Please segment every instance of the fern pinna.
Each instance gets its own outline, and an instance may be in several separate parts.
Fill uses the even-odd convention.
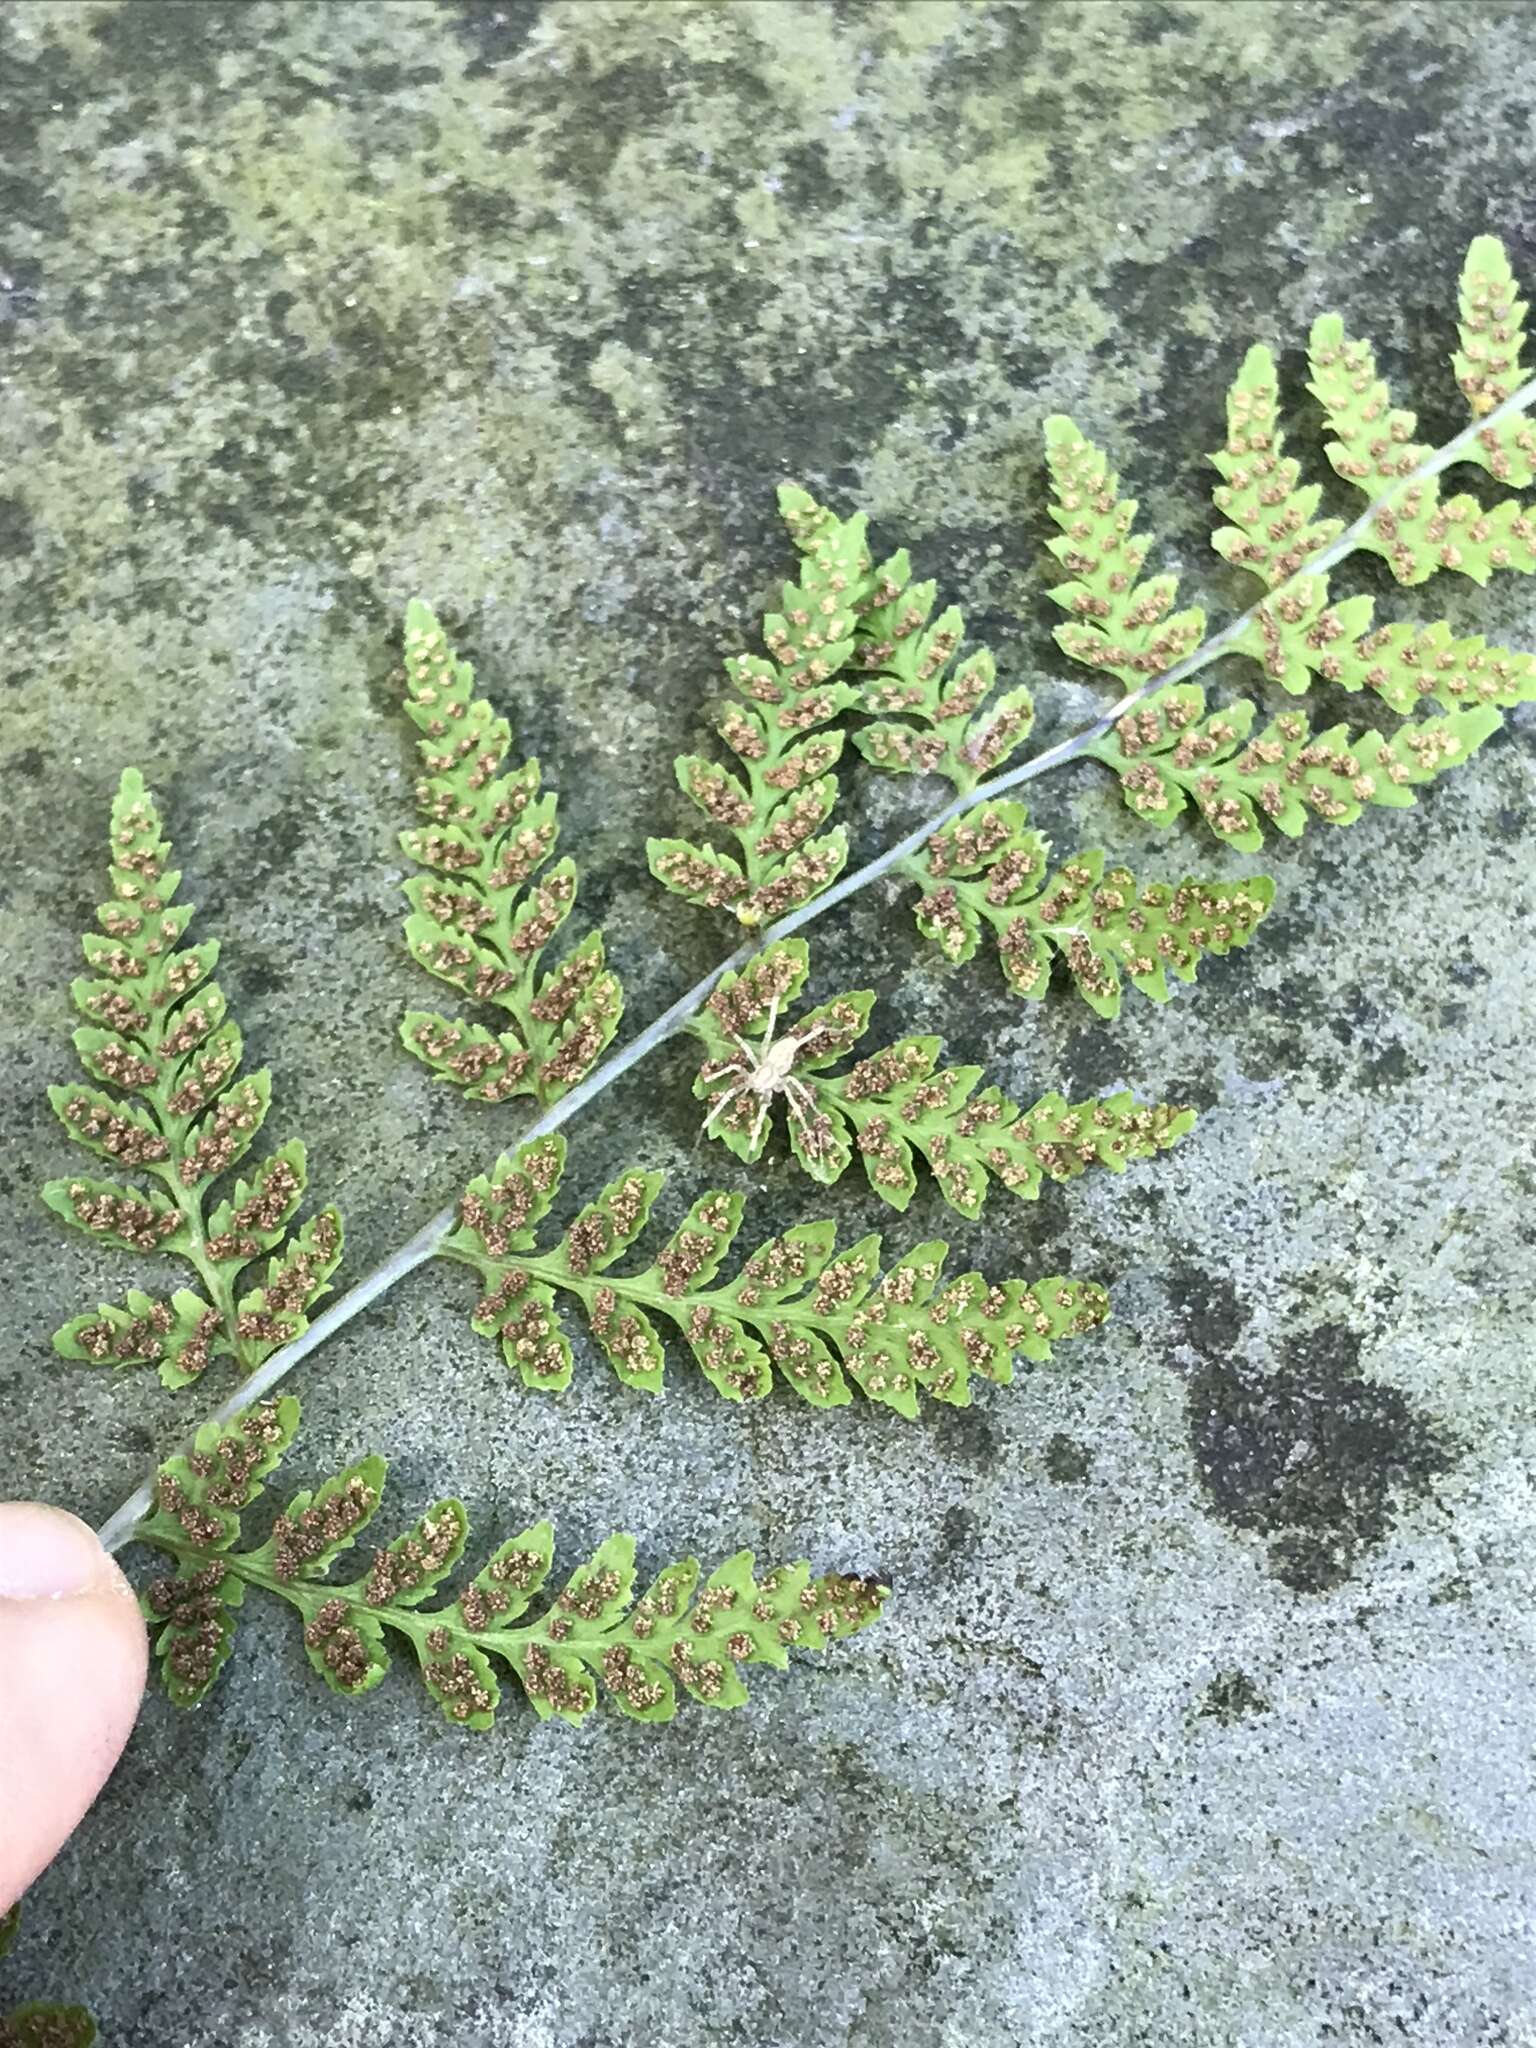
[[[306,1312],[325,1291],[342,1253],[342,1219],[326,1208],[297,1230],[290,1228],[306,1187],[306,1151],[297,1139],[279,1145],[210,1209],[214,1187],[243,1160],[261,1132],[272,1098],[268,1070],[243,1073],[243,1038],[213,973],[220,953],[217,940],[180,947],[193,908],[175,901],[180,879],[154,803],[135,769],[123,773],[110,822],[110,899],[98,912],[99,933],[83,940],[89,974],[71,985],[75,1006],[89,1021],[73,1034],[81,1065],[97,1085],[58,1085],[49,1097],[70,1138],[108,1165],[140,1177],[134,1184],[81,1175],[48,1183],[42,1196],[54,1213],[107,1248],[172,1253],[191,1267],[203,1291],[180,1288],[166,1299],[131,1290],[122,1301],[77,1315],[56,1334],[54,1347],[68,1359],[119,1366],[154,1363],[167,1386],[187,1386],[225,1355],[247,1374],[306,1329]],[[270,1253],[253,1286],[240,1289],[251,1265]]]
[[[971,1375],[1007,1384],[1015,1355],[1045,1362],[1053,1338],[1080,1333],[1103,1321],[1108,1304],[1099,1286],[1057,1278],[992,1286],[976,1273],[943,1280],[946,1244],[917,1245],[880,1277],[880,1238],[871,1236],[838,1254],[831,1223],[802,1224],[754,1249],[733,1281],[712,1287],[743,1221],[743,1197],[716,1189],[699,1198],[647,1268],[627,1277],[610,1270],[644,1229],[663,1176],[632,1170],[581,1211],[556,1247],[537,1253],[534,1228],[550,1206],[564,1169],[565,1141],[552,1135],[524,1147],[470,1187],[442,1254],[474,1268],[485,1287],[474,1313],[475,1328],[499,1339],[507,1362],[529,1388],[564,1388],[572,1374],[572,1352],[555,1310],[557,1293],[578,1300],[594,1340],[624,1385],[659,1392],[664,1364],[656,1317],[672,1325],[714,1390],[735,1402],[764,1396],[777,1374],[791,1390],[818,1406],[845,1405],[854,1388],[910,1417],[916,1415],[919,1391],[960,1406],[968,1401]]]
[[[536,1620],[522,1619],[541,1596],[553,1565],[553,1530],[543,1522],[504,1542],[447,1604],[423,1607],[460,1564],[468,1539],[468,1516],[458,1500],[437,1501],[408,1531],[374,1551],[364,1571],[344,1583],[327,1576],[368,1526],[382,1502],[386,1462],[372,1455],[289,1499],[260,1543],[237,1551],[244,1517],[299,1426],[298,1400],[285,1396],[254,1406],[229,1424],[205,1424],[186,1453],[160,1468],[152,1513],[135,1533],[176,1561],[174,1574],[150,1582],[142,1597],[168,1693],[180,1705],[203,1700],[230,1655],[237,1616],[249,1586],[274,1595],[298,1611],[308,1661],[333,1690],[352,1697],[372,1691],[389,1669],[388,1637],[403,1638],[414,1654],[426,1688],[451,1722],[478,1729],[490,1728],[501,1697],[496,1665],[515,1676],[539,1717],[581,1722],[597,1701],[597,1680],[619,1712],[648,1723],[672,1719],[679,1691],[705,1705],[730,1708],[745,1701],[740,1666],[787,1663],[789,1649],[817,1650],[866,1626],[879,1612],[886,1589],[875,1582],[834,1575],[813,1578],[803,1561],[754,1579],[752,1553],[738,1552],[701,1583],[692,1558],[667,1566],[636,1599],[633,1538],[615,1534],[546,1603]]]
[[[868,1050],[869,991],[813,992],[807,925],[887,874],[914,891],[917,929],[956,970],[989,942],[1009,990],[1039,1002],[1057,975],[1107,1021],[1130,990],[1162,1003],[1207,960],[1253,944],[1276,895],[1269,878],[1230,872],[1226,854],[1407,804],[1536,694],[1532,657],[1334,590],[1335,571],[1356,550],[1378,553],[1399,583],[1536,568],[1536,521],[1512,498],[1444,495],[1438,478],[1459,461],[1516,490],[1536,475],[1520,303],[1500,245],[1483,236],[1466,259],[1454,367],[1471,423],[1440,451],[1416,444],[1414,415],[1393,407],[1370,348],[1326,315],[1312,327],[1309,368],[1334,473],[1368,503],[1346,526],[1285,446],[1274,356],[1254,346],[1230,391],[1215,494],[1217,552],[1261,586],[1249,609],[1212,634],[1169,573],[1144,574],[1151,548],[1105,454],[1067,418],[1044,422],[1058,651],[1109,684],[1115,699],[1085,731],[1029,754],[1034,705],[899,550],[876,561],[862,517],[843,519],[794,486],[779,497],[801,568],[763,624],[763,652],[732,655],[714,729],[732,760],[681,755],[676,780],[703,825],[648,844],[656,880],[731,931],[736,950],[615,1052],[622,994],[595,932],[544,967],[577,886],[535,763],[503,772],[511,735],[425,605],[412,605],[405,631],[406,707],[424,738],[406,943],[418,963],[493,1014],[493,1025],[413,1010],[403,1031],[410,1050],[474,1100],[532,1104],[495,1168],[317,1321],[305,1319],[341,1248],[333,1211],[290,1233],[304,1158],[285,1145],[208,1214],[211,1184],[245,1154],[268,1106],[266,1075],[240,1077],[241,1043],[212,982],[213,948],[176,948],[185,921],[151,801],[130,771],[113,818],[113,895],[76,997],[90,1021],[76,1041],[94,1086],[56,1093],[69,1134],[150,1185],[59,1181],[48,1201],[103,1246],[166,1250],[189,1260],[203,1289],[94,1311],[59,1334],[66,1356],[154,1364],[175,1384],[229,1355],[237,1383],[217,1415],[106,1527],[169,1553],[176,1569],[146,1593],[173,1698],[200,1699],[226,1659],[244,1589],[255,1585],[298,1608],[310,1661],[341,1692],[369,1691],[383,1674],[389,1637],[406,1640],[449,1718],[483,1726],[510,1670],[543,1715],[580,1719],[603,1683],[624,1713],[661,1720],[682,1690],[717,1705],[740,1697],[738,1666],[825,1644],[872,1619],[885,1593],[876,1576],[813,1580],[801,1565],[755,1580],[743,1556],[698,1588],[693,1566],[671,1567],[632,1605],[632,1547],[613,1537],[532,1622],[522,1618],[551,1565],[546,1526],[516,1536],[454,1600],[423,1609],[464,1549],[463,1509],[443,1501],[345,1583],[327,1575],[379,1506],[383,1461],[367,1457],[295,1500],[245,1549],[241,1519],[297,1427],[297,1406],[272,1391],[317,1342],[431,1255],[468,1267],[478,1287],[473,1317],[524,1388],[558,1392],[587,1342],[631,1393],[658,1393],[670,1344],[732,1402],[783,1388],[819,1407],[864,1400],[914,1418],[923,1399],[957,1404],[1103,1320],[1108,1296],[1095,1276],[985,1278],[927,1239],[886,1260],[873,1234],[839,1250],[830,1222],[801,1220],[732,1259],[745,1198],[729,1185],[700,1192],[648,1261],[638,1252],[663,1176],[636,1163],[556,1229],[546,1224],[567,1167],[562,1125],[660,1045],[686,1030],[701,1048],[693,1085],[702,1132],[748,1166],[774,1155],[823,1186],[861,1163],[873,1197],[904,1211],[929,1177],[952,1213],[972,1219],[995,1185],[1027,1201],[1049,1180],[1149,1159],[1189,1130],[1190,1110],[1120,1094],[1075,1102],[1049,1083],[1022,1109],[976,1066],[946,1064],[937,1037],[908,1034]],[[1093,846],[1053,853],[1020,794],[1032,779],[1082,759],[1112,773],[1134,818],[1166,831],[1188,821],[1208,837],[1192,872],[1118,863]],[[874,770],[949,782],[951,800],[852,874],[839,775],[848,741]],[[1208,691],[1195,677],[1229,654],[1276,703]],[[239,1293],[238,1273],[265,1254],[264,1285]]]
[[[493,1103],[524,1094],[547,1106],[588,1074],[616,1032],[623,1008],[621,984],[606,964],[601,934],[587,934],[556,967],[539,977],[541,957],[575,906],[576,864],[569,857],[550,865],[558,837],[557,798],[541,789],[537,760],[499,775],[510,743],[510,728],[485,699],[473,697],[473,671],[452,654],[435,619],[422,603],[408,611],[404,647],[408,713],[424,735],[419,747],[425,772],[416,791],[424,822],[400,836],[406,854],[430,872],[404,884],[413,912],[406,926],[407,944],[422,967],[461,993],[507,1015],[507,1028],[494,1032],[472,1020],[450,1020],[435,1012],[410,1011],[401,1028],[407,1049],[472,1098]]]

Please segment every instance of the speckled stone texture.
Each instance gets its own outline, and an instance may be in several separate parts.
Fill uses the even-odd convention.
[[[0,883],[6,1269],[0,1493],[44,1493],[100,1519],[207,1399],[53,1362],[50,1329],[145,1273],[57,1229],[34,1190],[71,1163],[43,1087],[70,1072],[66,986],[101,880],[105,807],[126,761],[157,785],[253,1055],[276,1071],[274,1134],[308,1138],[317,1191],[345,1208],[355,1277],[412,1231],[519,1127],[434,1088],[395,1042],[401,1006],[428,996],[397,937],[412,758],[392,676],[405,598],[431,596],[552,778],[639,1022],[719,956],[724,935],[649,883],[641,840],[684,821],[670,768],[789,561],[771,491],[792,475],[908,543],[1063,731],[1097,701],[1055,657],[1043,595],[1041,417],[1065,409],[1112,448],[1165,553],[1216,618],[1249,595],[1207,547],[1224,384],[1255,336],[1280,349],[1301,443],[1320,462],[1297,344],[1325,306],[1373,334],[1433,440],[1462,424],[1446,361],[1460,252],[1491,229],[1536,283],[1528,207],[1536,69],[1528,6],[795,4],[218,4],[14,0],[0,15],[0,622],[7,847]],[[1367,2047],[1513,2048],[1536,2040],[1531,1284],[1532,719],[1525,714],[1425,803],[1254,860],[1138,827],[1090,768],[1038,784],[1037,815],[1058,843],[1104,843],[1157,871],[1274,872],[1280,901],[1260,939],[1161,1010],[1135,999],[1107,1026],[1065,991],[1026,1009],[985,966],[949,973],[920,952],[905,904],[877,889],[816,936],[817,990],[873,983],[887,1024],[937,1031],[1016,1095],[1128,1083],[1204,1113],[1177,1153],[954,1228],[928,1183],[890,1243],[946,1233],[988,1271],[1078,1270],[1111,1284],[1116,1320],[1013,1388],[922,1419],[721,1404],[680,1360],[662,1400],[624,1393],[590,1355],[563,1399],[525,1396],[467,1324],[461,1275],[417,1276],[306,1364],[294,1486],[371,1446],[391,1455],[399,1517],[456,1488],[489,1542],[549,1512],[566,1555],[628,1526],[646,1564],[739,1546],[885,1573],[896,1592],[886,1623],[820,1662],[757,1676],[750,1708],[653,1731],[602,1716],[575,1735],[512,1705],[491,1737],[450,1730],[405,1671],[352,1707],[310,1676],[291,1619],[253,1600],[217,1698],[190,1717],[154,1698],[107,1795],[35,1895],[0,1994],[86,1997],[117,2048],[485,2043],[501,2048]],[[672,1169],[669,1220],[707,1181],[750,1190],[761,1233],[822,1208],[853,1232],[887,1221],[853,1186],[814,1200],[778,1151],[754,1174],[698,1146],[686,1051],[670,1050],[573,1126],[572,1200],[633,1158]],[[1528,587],[1401,594],[1358,563],[1344,581],[1407,613],[1531,644]],[[936,792],[853,775],[860,851],[916,819]]]

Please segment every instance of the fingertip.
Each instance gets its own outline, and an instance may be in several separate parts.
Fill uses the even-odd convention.
[[[114,1766],[136,1718],[147,1669],[147,1635],[130,1585],[84,1523],[63,1511],[34,1504],[0,1504],[0,1815],[0,1911],[20,1894],[56,1852],[90,1805]]]

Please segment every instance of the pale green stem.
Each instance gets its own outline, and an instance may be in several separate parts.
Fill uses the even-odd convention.
[[[1326,574],[1362,546],[1381,507],[1455,463],[1489,429],[1536,404],[1535,377],[1426,458],[1293,574],[1175,665],[1139,685],[1085,729],[957,797],[866,864],[772,926],[755,933],[517,1137],[522,1146],[556,1130],[687,1025],[726,973],[739,969],[761,949],[794,934],[918,854],[936,831],[971,809],[1080,758],[1125,715],[1154,693],[1198,674],[1234,647],[1261,611],[1300,579]],[[436,1252],[456,1224],[457,1204],[445,1208],[393,1255],[317,1317],[295,1341],[275,1353],[216,1410],[211,1419],[222,1424],[268,1394],[302,1358]],[[99,1538],[110,1552],[126,1543],[151,1505],[151,1481],[147,1481],[103,1524]]]
[[[219,1315],[237,1365],[243,1368],[247,1360],[247,1348],[238,1333],[233,1271],[210,1259],[207,1254],[207,1237],[202,1193],[186,1189],[174,1165],[158,1170],[186,1222],[192,1242],[185,1255],[205,1287],[211,1305]]]

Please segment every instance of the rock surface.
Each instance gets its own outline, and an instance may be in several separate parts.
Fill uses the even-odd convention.
[[[789,561],[771,497],[782,475],[872,512],[1067,727],[1095,702],[1055,657],[1043,595],[1041,418],[1064,409],[1112,448],[1170,562],[1217,617],[1247,596],[1206,546],[1224,386],[1252,337],[1280,349],[1301,439],[1318,459],[1297,344],[1323,307],[1371,333],[1437,442],[1461,424],[1446,358],[1461,251],[1490,229],[1536,283],[1526,203],[1536,67],[1523,6],[772,4],[203,4],[54,0],[0,20],[0,451],[6,855],[0,905],[7,1268],[0,1485],[106,1515],[207,1398],[57,1365],[49,1331],[144,1274],[53,1227],[33,1191],[70,1165],[43,1086],[70,1073],[66,987],[101,881],[105,812],[120,765],[137,761],[158,790],[251,1049],[276,1075],[275,1134],[307,1137],[318,1192],[345,1208],[354,1278],[420,1225],[517,1127],[434,1088],[396,1044],[399,1009],[428,998],[397,940],[412,759],[392,677],[405,598],[431,596],[562,793],[564,825],[640,1021],[717,957],[721,933],[649,883],[642,836],[683,823],[670,768]],[[724,1405],[678,1360],[664,1400],[628,1395],[589,1357],[564,1399],[521,1396],[468,1324],[458,1275],[417,1275],[308,1363],[294,1485],[371,1446],[390,1454],[398,1514],[457,1489],[487,1539],[550,1513],[566,1556],[625,1526],[649,1563],[738,1547],[885,1573],[896,1595],[879,1630],[756,1685],[749,1709],[650,1731],[602,1715],[576,1735],[511,1706],[489,1737],[451,1731],[403,1671],[358,1707],[318,1686],[286,1617],[249,1605],[235,1664],[195,1716],[154,1699],[106,1797],[34,1896],[0,1994],[85,1997],[117,2048],[489,2043],[497,2047],[1286,2048],[1410,2041],[1504,2048],[1536,2038],[1531,1308],[1532,721],[1528,712],[1421,806],[1273,851],[1280,902],[1262,937],[1161,1008],[1100,1025],[1064,990],[1026,1011],[986,968],[938,970],[896,899],[875,890],[816,938],[819,987],[872,982],[905,1028],[934,1029],[1016,1095],[1128,1083],[1203,1111],[1195,1136],[1155,1166],[1088,1180],[955,1232],[929,1182],[890,1242],[946,1233],[987,1270],[1077,1270],[1112,1284],[1115,1321],[1012,1388],[922,1419]],[[572,1194],[634,1157],[672,1169],[674,1207],[708,1181],[750,1189],[763,1230],[830,1208],[850,1232],[888,1221],[850,1184],[813,1205],[779,1152],[754,1174],[698,1144],[686,1053],[671,1050],[572,1126]],[[1038,785],[1041,823],[1169,871],[1262,865],[1150,835],[1083,769]],[[1388,608],[1531,644],[1527,588],[1400,593],[1352,565]],[[867,850],[920,815],[929,792],[856,778],[855,831]]]

